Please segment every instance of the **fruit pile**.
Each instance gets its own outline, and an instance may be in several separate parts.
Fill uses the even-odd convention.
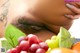
[[[60,33],[59,31],[58,35],[50,37],[52,38],[50,39],[48,39],[44,42],[40,40],[39,39],[36,35],[30,34],[29,35],[25,37],[23,36],[18,39],[18,44],[19,42],[18,46],[17,46],[14,48],[7,50],[7,53],[80,53],[80,42],[79,42],[75,44],[74,43],[74,37],[72,37],[70,33],[64,28],[60,28]]]
[[[53,49],[56,48],[69,48],[69,50],[72,46],[74,42],[74,37],[72,37],[70,33],[64,28],[60,28],[60,33],[59,31],[58,35],[52,36],[51,39],[47,39],[45,42],[48,44],[49,48]]]
[[[32,34],[27,35],[29,36],[24,37],[20,37],[18,41],[19,41],[18,47],[17,45],[16,47],[11,49],[6,52],[8,53],[46,53],[47,49],[48,51],[48,47],[47,43],[44,42],[39,40],[37,36]]]

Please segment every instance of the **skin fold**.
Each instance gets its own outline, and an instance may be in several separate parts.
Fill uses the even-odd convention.
[[[14,0],[14,1],[15,2],[11,1],[11,5],[9,11],[10,12],[9,17],[11,17],[12,21],[10,22],[25,33],[28,34],[33,33],[31,34],[36,34],[40,39],[45,40],[49,38],[53,35],[57,34],[58,33],[61,26],[67,28],[65,29],[69,29],[72,24],[72,22],[73,20],[68,18],[64,16],[66,14],[75,15],[70,9],[66,7],[64,0],[59,0],[61,1],[57,0],[53,1],[54,0],[16,0],[18,1]]]

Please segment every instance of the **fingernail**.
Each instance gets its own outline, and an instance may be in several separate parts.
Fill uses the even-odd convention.
[[[79,15],[75,17],[75,19],[79,19],[80,17],[80,15]]]
[[[66,14],[64,15],[65,17],[70,19],[70,16]]]
[[[65,5],[69,8],[74,8],[74,6],[70,4],[67,4]]]

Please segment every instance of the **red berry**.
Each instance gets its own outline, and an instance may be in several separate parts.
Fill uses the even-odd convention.
[[[33,53],[35,53],[38,48],[39,48],[41,47],[37,44],[32,44],[30,48],[30,52]]]
[[[39,39],[39,43],[44,41],[40,40]]]
[[[21,49],[20,46],[16,46],[17,52],[20,53]]]
[[[10,48],[8,51],[7,49],[7,53],[11,53],[11,52]]]
[[[28,38],[24,36],[21,36],[18,40],[19,43],[24,40],[26,40],[27,42]]]
[[[10,52],[13,53],[18,53],[16,48],[12,48]]]
[[[32,34],[30,34],[26,37],[28,37],[28,40],[30,44],[31,45],[32,44],[36,44],[34,43],[38,44],[39,40],[37,36]]]
[[[19,53],[29,53],[26,51],[22,51]]]
[[[46,51],[47,51],[49,47],[48,47],[47,43],[43,42],[40,42],[39,44],[41,48],[42,48]]]
[[[28,51],[28,50],[30,46],[29,42],[24,40],[22,41],[21,41],[20,45],[19,45],[22,51]]]
[[[36,53],[46,53],[46,51],[44,49],[40,48],[36,50]]]

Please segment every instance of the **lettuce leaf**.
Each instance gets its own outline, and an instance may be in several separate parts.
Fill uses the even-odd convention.
[[[70,32],[67,32],[69,31],[64,28],[62,27],[61,26],[60,31],[58,34],[59,42],[59,47],[67,48],[71,48],[74,42],[74,37],[71,36]]]
[[[2,41],[2,47],[5,47],[6,49],[15,48],[13,47],[17,46],[18,42],[18,38],[22,36],[25,36],[25,34],[18,29],[12,25],[10,24],[7,28],[5,32],[5,37],[3,37],[7,40]]]

